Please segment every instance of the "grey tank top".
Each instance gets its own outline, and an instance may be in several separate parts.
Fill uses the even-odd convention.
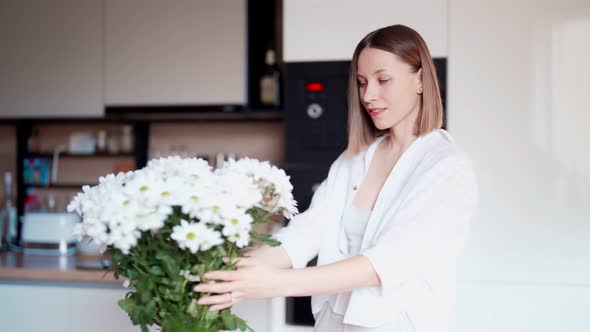
[[[351,205],[344,211],[343,217],[344,229],[346,235],[348,246],[348,255],[353,256],[358,254],[360,250],[361,244],[369,218],[373,210],[364,208],[357,208]]]

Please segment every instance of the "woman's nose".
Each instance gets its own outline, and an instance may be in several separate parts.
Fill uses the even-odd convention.
[[[367,85],[365,87],[364,92],[362,96],[362,100],[366,103],[368,103],[376,100],[376,93],[374,85],[367,83]]]

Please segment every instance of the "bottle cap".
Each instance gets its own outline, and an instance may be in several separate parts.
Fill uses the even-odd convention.
[[[5,172],[4,177],[5,184],[7,187],[12,185],[12,173],[10,172]]]
[[[269,48],[266,52],[265,63],[268,65],[274,65],[276,60],[274,50],[270,49]]]

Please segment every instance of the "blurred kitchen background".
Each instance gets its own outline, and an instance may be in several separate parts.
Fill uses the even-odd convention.
[[[328,167],[346,145],[346,81],[349,62],[357,42],[370,31],[386,25],[404,24],[416,29],[425,39],[435,60],[445,102],[445,126],[474,160],[480,187],[480,205],[461,264],[458,295],[451,332],[517,332],[590,331],[590,149],[590,110],[587,97],[590,86],[590,4],[587,0],[478,0],[365,0],[52,0],[0,0],[0,183],[2,246],[0,257],[0,331],[137,331],[116,303],[127,291],[103,269],[106,263],[89,243],[74,244],[65,235],[76,219],[65,213],[65,206],[83,184],[95,184],[99,175],[143,167],[150,158],[174,155],[206,157],[214,168],[229,158],[250,157],[267,160],[288,170],[300,208],[306,208],[317,184],[326,176]],[[235,308],[258,332],[313,331],[308,298],[264,300],[238,304]]]

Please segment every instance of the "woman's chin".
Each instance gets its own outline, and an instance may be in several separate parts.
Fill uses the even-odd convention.
[[[391,127],[386,124],[380,121],[373,121],[374,126],[379,130],[387,130]]]

